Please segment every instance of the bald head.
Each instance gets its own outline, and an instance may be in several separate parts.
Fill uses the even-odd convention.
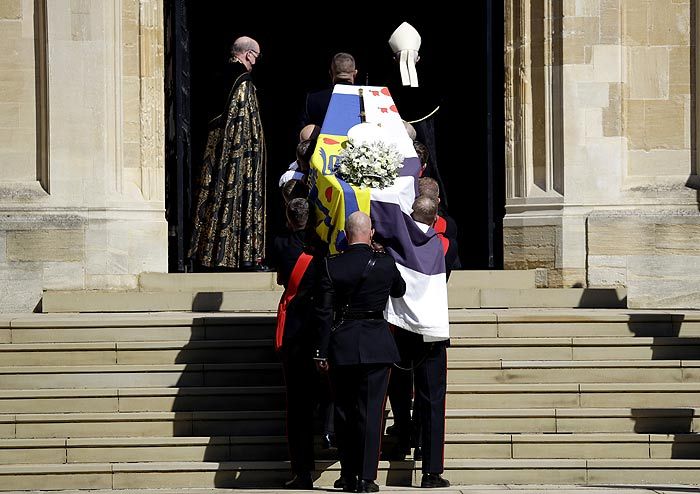
[[[250,50],[259,51],[259,44],[254,39],[247,36],[241,36],[235,40],[232,46],[232,55],[242,54]]]
[[[320,127],[313,124],[309,124],[302,128],[300,132],[299,139],[301,141],[312,139],[316,139],[320,132]]]
[[[247,36],[241,36],[235,40],[231,48],[231,62],[239,62],[243,64],[249,72],[251,71],[257,60],[260,55],[260,46],[256,40]]]
[[[350,244],[362,243],[370,245],[372,233],[371,231],[372,227],[370,218],[365,212],[358,211],[351,214],[346,221],[345,230],[349,245]]]

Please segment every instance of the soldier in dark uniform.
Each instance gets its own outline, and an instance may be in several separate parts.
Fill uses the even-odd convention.
[[[341,52],[333,56],[329,72],[332,84],[331,87],[307,94],[299,124],[300,128],[312,124],[322,127],[326,112],[328,108],[335,84],[342,84],[353,85],[357,74],[354,57],[350,54]]]
[[[371,250],[372,231],[370,218],[364,213],[358,211],[349,216],[346,225],[346,233],[349,245],[344,253],[326,259],[325,266],[320,265],[316,299],[319,328],[319,342],[315,357],[319,370],[330,370],[332,384],[335,391],[335,425],[341,464],[341,478],[334,484],[347,492],[375,492],[380,489],[375,482],[383,424],[384,407],[390,366],[400,358],[392,335],[382,313],[390,297],[404,296],[406,286],[391,256]]]
[[[317,396],[315,384],[318,380],[313,359],[313,348],[315,343],[313,321],[313,289],[316,277],[316,261],[311,260],[303,271],[299,271],[293,276],[294,271],[301,256],[314,254],[306,227],[309,214],[309,204],[305,199],[295,198],[288,203],[286,213],[290,233],[276,237],[272,251],[273,262],[277,269],[277,284],[285,285],[285,295],[293,284],[296,288],[296,293],[286,306],[284,324],[277,329],[276,344],[282,361],[287,394],[287,433],[292,472],[294,476],[284,487],[291,489],[313,489],[312,473],[315,469],[313,443],[313,417]]]

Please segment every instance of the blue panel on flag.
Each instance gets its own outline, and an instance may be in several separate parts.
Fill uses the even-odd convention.
[[[342,136],[347,135],[348,130],[355,125],[361,123],[360,114],[360,99],[358,95],[353,95],[333,93],[328,108],[321,131],[322,134],[340,135]]]
[[[421,165],[420,161],[418,157],[409,157],[404,159],[403,166],[399,171],[399,176],[411,176],[418,177],[420,173]]]

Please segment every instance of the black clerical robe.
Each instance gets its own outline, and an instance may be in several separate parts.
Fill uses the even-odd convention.
[[[210,121],[207,144],[202,164],[194,213],[194,220],[190,256],[201,266],[235,268],[248,267],[260,262],[265,253],[265,143],[256,91],[250,74],[241,63],[234,63],[231,73],[231,87],[225,111]]]

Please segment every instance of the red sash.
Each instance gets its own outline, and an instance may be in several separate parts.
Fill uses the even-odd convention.
[[[307,253],[302,253],[296,262],[289,279],[288,285],[283,293],[278,306],[277,315],[276,335],[275,340],[275,350],[279,351],[282,346],[283,341],[286,317],[286,312],[289,304],[297,294],[299,284],[313,257]]]
[[[446,232],[447,225],[446,220],[442,217],[438,215],[435,223],[433,227],[436,232],[438,237],[442,244],[444,253],[446,254],[449,247],[450,242],[448,238],[444,235]]]

